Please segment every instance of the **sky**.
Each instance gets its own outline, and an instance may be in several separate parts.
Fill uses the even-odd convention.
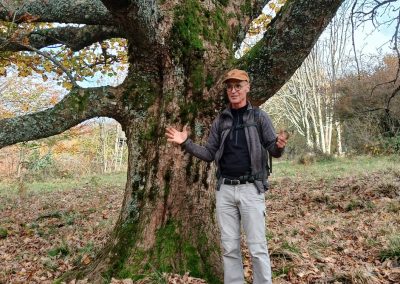
[[[361,53],[365,55],[380,55],[393,52],[389,43],[395,31],[395,23],[393,23],[389,26],[385,26],[381,25],[378,29],[374,27],[370,21],[358,27],[355,31],[355,42],[357,53]],[[378,20],[381,22],[386,21],[391,18],[397,17],[398,11],[394,11],[390,9],[386,9],[385,11],[380,11],[381,14],[379,15]],[[254,44],[262,38],[262,34],[255,36],[246,38],[245,41],[249,44]],[[275,16],[275,12],[270,10],[268,4],[263,8],[263,13],[268,15]],[[246,46],[242,44],[242,49],[239,49],[235,56],[238,58],[243,55],[243,47]],[[273,0],[268,3],[277,3],[278,0]],[[350,49],[352,49],[352,45],[350,42],[348,45]],[[392,5],[395,7],[400,4],[396,3]]]

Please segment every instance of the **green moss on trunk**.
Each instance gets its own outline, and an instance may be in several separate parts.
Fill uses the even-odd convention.
[[[213,82],[210,78],[211,76],[204,67],[207,65],[203,56],[205,51],[204,47],[206,42],[226,48],[230,51],[233,47],[233,41],[230,27],[228,25],[228,20],[222,8],[217,6],[212,10],[208,10],[204,8],[199,0],[189,0],[177,6],[174,14],[175,20],[170,39],[174,57],[176,61],[181,63],[184,66],[185,74],[188,79],[187,86],[195,94],[202,94],[205,87],[210,88]]]
[[[166,225],[158,230],[156,236],[156,242],[154,247],[149,251],[137,250],[130,258],[129,264],[125,264],[120,270],[118,274],[118,278],[131,278],[135,280],[141,279],[145,277],[149,277],[155,273],[159,274],[165,272],[177,273],[182,275],[189,271],[191,276],[207,279],[208,283],[221,283],[219,279],[212,272],[211,265],[206,262],[211,253],[210,251],[200,252],[199,244],[206,243],[207,239],[206,234],[202,234],[200,238],[196,238],[192,237],[184,239],[180,231],[182,229],[177,222],[172,221],[168,221]],[[190,242],[187,240],[197,240],[197,245]]]

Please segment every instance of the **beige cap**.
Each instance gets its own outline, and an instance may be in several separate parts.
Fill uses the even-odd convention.
[[[246,72],[242,70],[237,69],[233,69],[226,73],[226,74],[223,81],[224,82],[230,79],[235,79],[249,82],[250,81],[247,72]]]

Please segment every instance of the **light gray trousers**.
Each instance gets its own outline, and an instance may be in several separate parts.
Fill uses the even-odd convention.
[[[253,268],[253,284],[261,284],[272,283],[271,276],[271,266],[267,246],[265,232],[265,198],[264,194],[259,194],[257,189],[253,183],[249,183],[238,185],[226,185],[222,184],[219,191],[216,191],[216,209],[217,217],[221,233],[221,239],[223,250],[224,274],[224,284],[244,284],[244,276],[240,244],[241,224],[246,235],[247,243],[252,260]]]

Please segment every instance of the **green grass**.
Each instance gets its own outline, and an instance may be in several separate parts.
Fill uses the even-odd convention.
[[[380,252],[380,259],[381,261],[385,261],[387,259],[400,260],[400,235],[395,235],[389,238],[389,246],[385,249]]]
[[[399,164],[400,157],[397,155],[392,155],[390,156],[379,156],[375,157],[367,156],[361,156],[349,158],[345,158],[327,159],[316,162],[310,165],[305,165],[299,164],[295,161],[289,161],[273,159],[273,172],[270,179],[278,179],[286,177],[316,180],[322,178],[326,180],[342,177],[351,176],[388,169],[393,169],[400,172],[400,162]]]
[[[299,247],[298,247],[294,244],[292,242],[284,241],[282,245],[282,249],[287,250],[291,252],[296,254],[300,254],[300,252],[301,252]]]
[[[48,251],[48,255],[51,257],[55,257],[62,256],[60,257],[67,256],[70,252],[70,250],[67,244],[63,242],[61,245],[53,248]]]
[[[74,178],[52,179],[45,181],[40,181],[25,184],[28,192],[31,193],[44,193],[48,192],[70,190],[77,189],[81,189],[87,187],[107,187],[111,186],[124,188],[126,181],[126,172],[117,173],[100,175],[85,176]],[[0,182],[0,196],[6,196],[18,194],[18,183],[12,183]]]
[[[272,180],[286,177],[293,178],[300,178],[303,180],[316,180],[321,179],[330,180],[339,177],[351,176],[388,169],[392,169],[400,172],[399,155],[393,155],[391,156],[380,156],[376,157],[366,156],[361,156],[349,158],[322,159],[310,165],[305,165],[299,164],[295,161],[289,161],[274,159],[273,164],[273,172],[271,178]],[[29,193],[41,193],[67,190],[101,186],[102,187],[115,186],[123,188],[126,182],[126,172],[109,174],[86,176],[75,178],[53,179],[46,181],[29,183],[25,184]],[[18,194],[18,184],[14,183],[0,182],[0,196],[5,196]]]

